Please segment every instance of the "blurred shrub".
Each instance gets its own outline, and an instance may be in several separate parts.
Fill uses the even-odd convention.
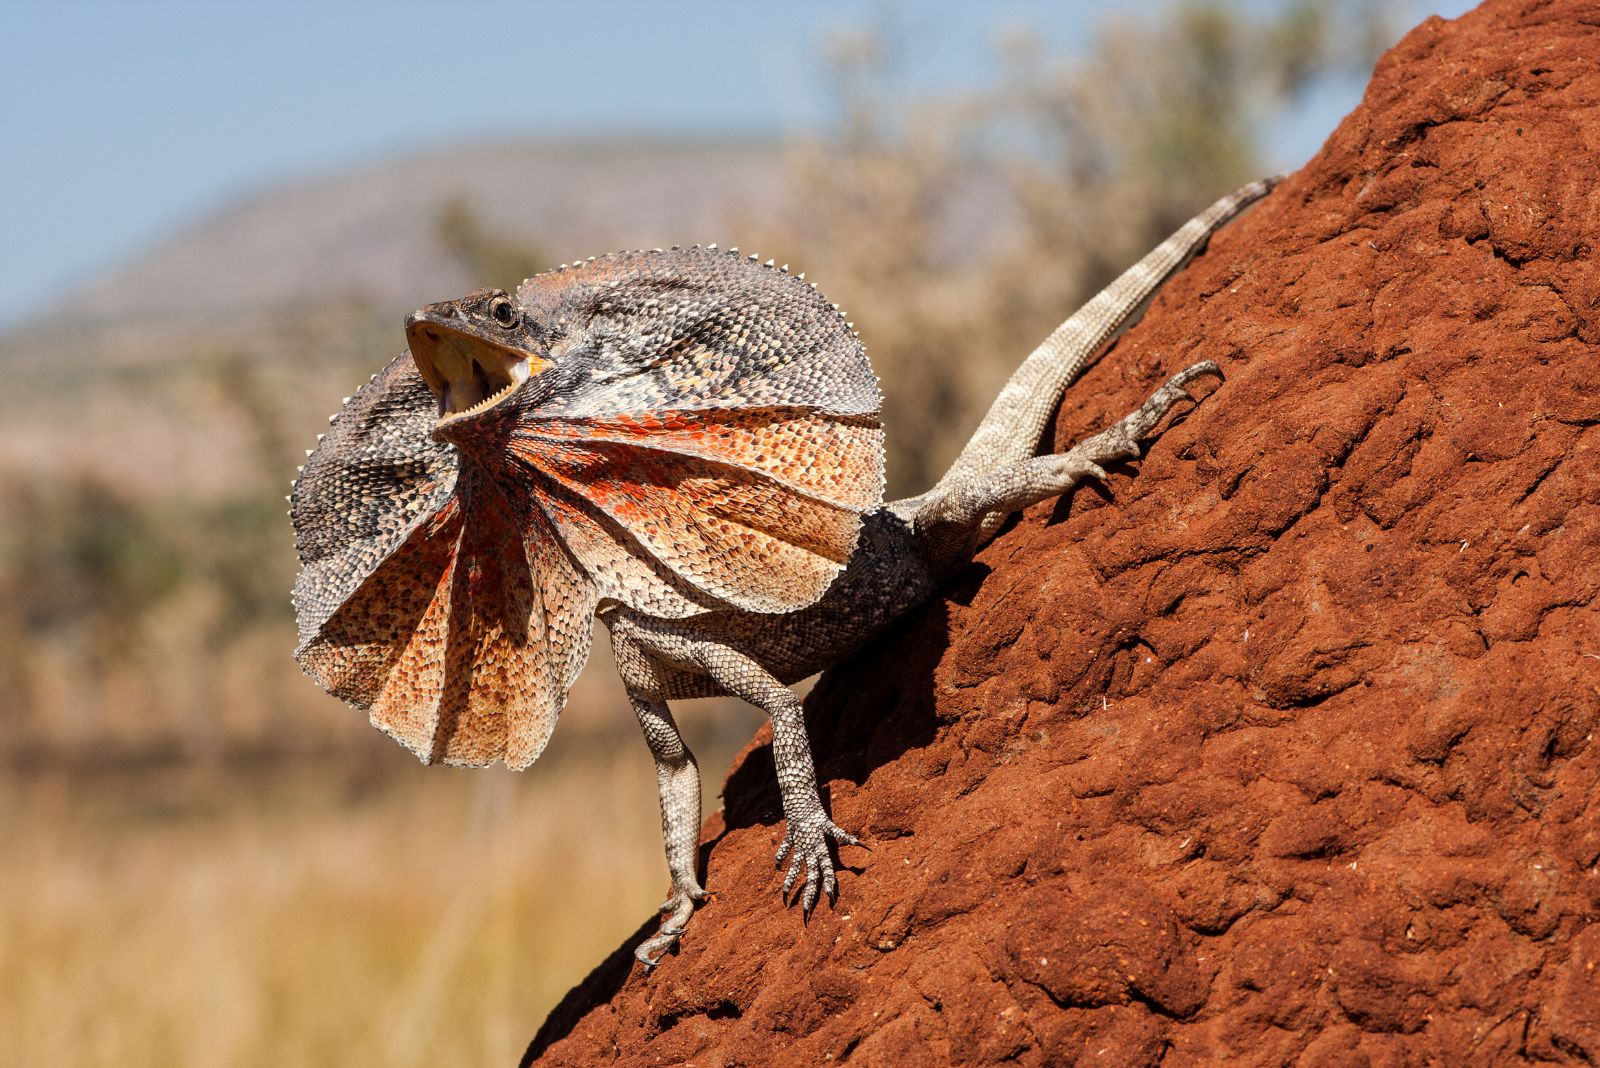
[[[1027,29],[1013,29],[999,44],[1003,75],[998,85],[940,99],[913,99],[901,89],[894,29],[840,35],[828,51],[836,113],[833,135],[794,147],[791,210],[778,220],[746,219],[742,231],[760,234],[760,247],[822,279],[831,298],[861,316],[863,337],[885,387],[892,492],[920,492],[942,472],[1014,366],[1070,311],[1211,200],[1264,172],[1258,137],[1264,123],[1320,76],[1370,66],[1383,33],[1375,4],[1297,1],[1266,13],[1202,0],[1172,6],[1156,21],[1111,21],[1083,59],[1051,59]]]
[[[72,645],[89,669],[128,654],[146,612],[185,580],[184,552],[146,502],[140,502],[86,474],[61,483],[16,482],[0,487],[0,514],[15,517],[0,533],[0,628],[39,640]]]
[[[552,265],[551,261],[541,248],[532,242],[507,239],[488,230],[470,201],[457,197],[444,205],[437,216],[435,227],[441,248],[461,265],[476,284],[512,290],[523,280]]]

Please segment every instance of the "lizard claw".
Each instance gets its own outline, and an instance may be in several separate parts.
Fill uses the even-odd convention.
[[[861,845],[860,840],[838,826],[819,812],[814,818],[791,820],[785,839],[776,853],[776,863],[781,869],[787,856],[788,863],[781,894],[788,900],[803,872],[804,882],[800,897],[803,912],[809,913],[822,894],[833,900],[837,893],[837,883],[828,840],[832,839],[842,845]]]
[[[657,911],[665,914],[656,935],[642,942],[634,951],[635,958],[649,972],[657,966],[671,948],[677,944],[693,911],[696,902],[711,898],[711,894],[694,882],[683,886],[675,886],[673,892]]]
[[[1056,457],[1056,468],[1052,475],[1064,486],[1075,485],[1088,477],[1103,483],[1109,481],[1110,476],[1099,463],[1078,454],[1074,451]],[[1096,458],[1103,460],[1118,458],[1109,456],[1103,450]]]
[[[1140,443],[1173,408],[1182,402],[1198,403],[1185,387],[1194,380],[1206,375],[1221,375],[1220,369],[1213,361],[1204,360],[1174,374],[1139,407],[1108,428],[1081,442],[1067,453],[1061,455],[1065,472],[1075,481],[1087,474],[1103,481],[1105,477],[1097,465],[1119,459],[1138,459],[1142,453]]]
[[[1169,380],[1169,384],[1181,388],[1197,378],[1208,375],[1213,375],[1219,378],[1222,377],[1219,365],[1213,360],[1207,359],[1198,362],[1178,372]]]

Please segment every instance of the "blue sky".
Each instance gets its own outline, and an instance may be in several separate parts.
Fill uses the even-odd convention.
[[[835,30],[887,20],[899,32],[907,90],[935,92],[988,83],[996,73],[994,42],[1004,26],[1022,24],[1038,32],[1051,55],[1081,53],[1109,14],[1158,16],[1165,0],[866,3],[825,0],[777,4],[708,0],[673,3],[547,2],[454,4],[305,2],[118,2],[8,0],[1,15],[9,48],[0,73],[6,165],[1,168],[0,327],[21,320],[56,293],[232,201],[279,182],[480,136],[627,132],[773,134],[824,123],[830,97],[819,79],[821,46]],[[1301,163],[1360,96],[1358,82],[1323,87],[1275,142],[1279,166]],[[1408,27],[1430,11],[1452,16],[1471,6],[1463,0],[1418,0],[1394,22]]]

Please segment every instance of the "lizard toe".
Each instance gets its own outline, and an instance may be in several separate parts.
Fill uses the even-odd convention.
[[[782,886],[781,893],[784,898],[788,899],[799,877],[803,864],[802,856],[797,852],[791,859]]]
[[[682,933],[682,929],[670,929],[663,927],[656,935],[640,943],[634,951],[634,957],[645,969],[647,973],[653,970],[673,947],[677,944]]]
[[[822,858],[812,857],[807,860],[807,873],[802,902],[802,912],[809,914],[814,907],[818,898],[819,886],[819,872],[821,868],[827,867],[831,877],[831,863],[825,854]]]

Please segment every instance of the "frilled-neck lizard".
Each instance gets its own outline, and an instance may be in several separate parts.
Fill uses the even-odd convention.
[[[1221,373],[1210,360],[1178,372],[1133,413],[1062,454],[1034,455],[1047,421],[1069,383],[1215,230],[1271,188],[1271,179],[1246,186],[1197,215],[1068,319],[1017,369],[949,471],[925,494],[884,505],[879,387],[851,325],[800,274],[713,246],[612,254],[546,272],[507,292],[490,289],[420,309],[405,320],[409,348],[346,401],[295,482],[291,511],[303,568],[295,585],[300,665],[326,690],[358,707],[426,763],[527,766],[539,756],[589,651],[594,616],[607,625],[627,692],[656,764],[671,891],[659,932],[636,949],[649,967],[678,940],[703,890],[695,868],[701,807],[699,770],[667,707],[671,699],[733,694],[768,713],[787,833],[777,853],[786,898],[803,874],[802,910],[836,891],[830,842],[859,845],[822,807],[799,698],[787,686],[831,666],[930,595],[1016,511],[1105,473],[1100,464],[1140,456],[1140,446],[1196,379]]]

